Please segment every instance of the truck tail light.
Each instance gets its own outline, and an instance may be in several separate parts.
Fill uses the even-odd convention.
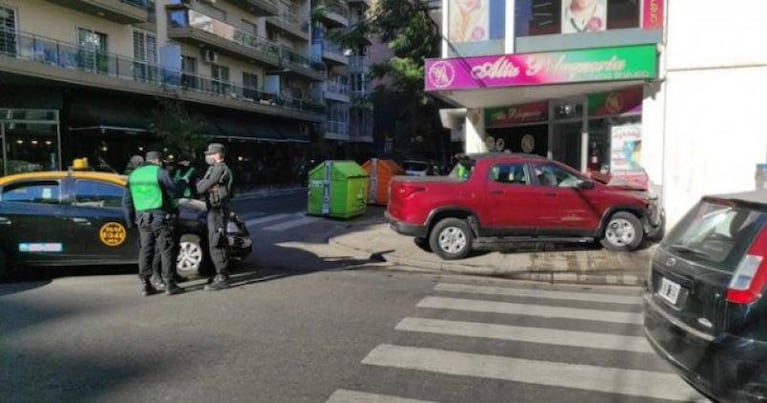
[[[727,293],[726,297],[727,301],[738,304],[749,304],[759,299],[762,295],[762,290],[767,281],[767,238],[767,229],[762,229],[749,249],[738,265],[727,289]]]

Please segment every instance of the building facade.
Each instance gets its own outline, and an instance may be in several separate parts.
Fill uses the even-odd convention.
[[[737,12],[724,12],[715,1],[673,2],[654,0],[443,0],[442,24],[444,39],[441,59],[426,60],[425,73],[426,89],[457,107],[440,112],[444,126],[451,128],[453,138],[463,140],[465,152],[504,151],[534,153],[567,163],[580,171],[600,171],[646,184],[661,196],[670,225],[676,222],[702,194],[749,190],[754,189],[757,164],[767,162],[767,133],[748,117],[758,116],[759,104],[751,100],[767,85],[767,52],[752,44],[767,28],[758,20],[767,10],[767,4],[758,0],[738,1]]]
[[[129,157],[156,146],[153,121],[165,102],[180,102],[190,115],[204,122],[206,136],[229,145],[229,158],[239,173],[240,183],[267,184],[287,183],[296,180],[294,169],[313,154],[318,143],[329,133],[330,120],[337,115],[330,114],[327,99],[337,98],[344,71],[336,73],[328,58],[313,56],[312,19],[327,18],[314,12],[311,0],[86,0],[0,0],[0,132],[3,148],[0,174],[43,169],[64,169],[74,157],[87,156],[97,168],[122,171]],[[353,142],[351,136],[339,140]]]

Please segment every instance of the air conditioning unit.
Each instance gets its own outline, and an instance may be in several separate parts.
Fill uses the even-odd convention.
[[[203,49],[202,52],[202,58],[204,62],[209,63],[216,63],[218,59],[217,60],[218,56],[217,53],[211,50],[207,49]]]

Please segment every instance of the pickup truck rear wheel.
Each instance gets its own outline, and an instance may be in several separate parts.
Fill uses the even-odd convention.
[[[638,217],[626,211],[614,213],[609,219],[605,227],[604,236],[601,242],[605,248],[611,251],[632,251],[638,248],[643,241],[644,233],[644,228]]]
[[[433,228],[429,236],[429,243],[432,249],[437,255],[446,260],[450,260],[461,259],[467,256],[471,250],[473,237],[471,230],[468,224],[465,220],[454,218],[446,218],[439,221]]]

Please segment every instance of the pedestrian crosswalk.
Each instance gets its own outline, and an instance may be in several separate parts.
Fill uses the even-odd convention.
[[[296,213],[280,213],[246,219],[245,222],[246,226],[250,229],[257,229],[263,231],[268,231],[275,232],[288,230],[317,222],[322,219],[319,217],[308,216],[303,212]]]
[[[642,319],[639,296],[623,292],[601,292],[590,290],[551,290],[511,285],[502,287],[443,282],[435,285],[433,292],[416,303],[411,314],[403,318],[394,327],[395,340],[384,340],[361,359],[362,370],[375,374],[376,379],[357,379],[353,387],[338,389],[327,399],[330,403],[353,402],[372,402],[501,401],[540,401],[536,394],[546,388],[560,401],[653,401],[706,401],[658,358],[642,335]],[[488,382],[500,391],[499,382],[524,393],[534,387],[530,398],[485,395],[483,399],[473,395],[461,395],[474,384],[487,386]],[[383,377],[408,384],[386,388],[378,379]],[[441,388],[429,388],[436,378],[449,377]],[[462,383],[454,395],[445,390],[460,379]],[[533,351],[548,349],[557,352],[538,356]]]

